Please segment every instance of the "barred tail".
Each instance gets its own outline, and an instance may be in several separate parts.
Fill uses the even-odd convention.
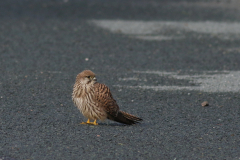
[[[135,124],[140,122],[138,121],[142,121],[142,119],[133,115],[127,113],[122,111],[119,111],[117,116],[116,117],[110,116],[108,116],[108,119],[112,119],[111,120],[126,124],[130,125]]]

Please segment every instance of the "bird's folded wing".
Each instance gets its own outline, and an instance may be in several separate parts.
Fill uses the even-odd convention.
[[[118,113],[119,109],[119,108],[116,102],[113,98],[109,88],[106,85],[98,83],[96,83],[94,84],[95,92],[95,96],[96,100],[99,104],[99,107],[103,108],[103,110],[104,110],[110,115],[116,117]]]

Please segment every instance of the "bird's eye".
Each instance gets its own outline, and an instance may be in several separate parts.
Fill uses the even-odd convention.
[[[85,76],[88,78],[90,78],[90,76]]]

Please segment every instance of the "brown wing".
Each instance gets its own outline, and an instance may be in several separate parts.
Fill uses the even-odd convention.
[[[117,117],[116,116],[118,115],[119,107],[116,102],[113,98],[109,88],[106,85],[98,83],[95,83],[94,86],[95,90],[95,94],[96,100],[99,104],[99,107],[101,107],[106,111],[109,116]]]

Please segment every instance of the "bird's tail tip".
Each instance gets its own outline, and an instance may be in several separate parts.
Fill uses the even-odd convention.
[[[130,125],[138,123],[143,120],[144,119],[142,119],[138,117],[122,111],[119,111],[116,117],[111,115],[108,115],[108,119],[110,119],[117,122],[125,124]]]
[[[142,121],[144,120],[138,117],[125,112],[121,111],[118,112],[127,120],[124,121],[126,125],[127,124],[131,125],[133,124],[140,123],[138,122]]]

